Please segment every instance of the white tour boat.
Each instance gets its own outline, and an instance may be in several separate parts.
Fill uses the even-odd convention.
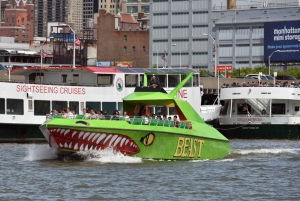
[[[0,111],[0,129],[1,133],[0,142],[22,142],[45,141],[44,137],[38,128],[45,120],[45,116],[53,110],[61,110],[68,107],[75,110],[76,114],[82,114],[83,108],[87,108],[97,110],[107,110],[111,116],[115,110],[123,111],[122,98],[133,92],[136,86],[141,86],[145,75],[149,81],[153,73],[158,78],[162,87],[168,92],[172,90],[179,83],[191,72],[195,73],[192,78],[177,94],[178,97],[187,101],[201,114],[201,108],[205,117],[204,120],[209,120],[219,114],[217,108],[215,111],[214,106],[201,106],[200,77],[197,70],[186,68],[176,68],[154,69],[102,67],[90,66],[77,66],[73,68],[69,65],[53,65],[49,66],[25,66],[15,67],[10,71],[7,76],[14,75],[23,75],[25,79],[24,83],[20,83],[4,81],[1,82]],[[164,107],[156,106],[151,106],[152,113],[161,116],[165,114],[172,117],[175,115],[175,111]],[[217,113],[213,115],[208,113]]]
[[[218,128],[221,133],[228,138],[239,138],[248,139],[252,138],[271,139],[298,139],[300,132],[300,88],[295,85],[278,86],[274,85],[272,87],[264,85],[260,87],[251,86],[239,87],[221,88],[220,93],[220,100],[224,103],[220,115]]]

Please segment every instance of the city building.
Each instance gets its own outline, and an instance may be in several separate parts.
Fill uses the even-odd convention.
[[[262,4],[254,4],[234,7],[229,4],[227,10],[219,6],[213,7],[212,14],[213,29],[210,33],[214,35],[218,48],[216,49],[217,57],[217,65],[231,65],[235,68],[262,66],[269,66],[269,61],[271,66],[271,67],[277,70],[286,70],[289,66],[300,67],[300,58],[298,58],[300,47],[292,45],[299,43],[300,26],[299,15],[299,10],[300,6],[299,2],[275,3],[269,1]],[[292,27],[296,32],[285,33],[279,33],[275,34],[275,29],[288,29]],[[292,39],[279,39],[290,35],[295,37]],[[269,47],[274,46],[274,48]]]
[[[156,66],[161,67],[179,67],[202,68],[207,69],[212,64],[209,60],[212,49],[208,42],[209,38],[202,33],[208,33],[212,28],[212,24],[210,19],[211,15],[211,2],[206,0],[195,0],[191,1],[181,0],[182,1],[174,0],[151,0],[150,15],[150,44],[149,55],[150,59],[149,68]]]
[[[149,64],[149,29],[144,29],[142,25],[132,15],[124,13],[114,15],[108,12],[104,8],[99,10],[97,37],[97,56],[98,62],[104,61],[112,63],[117,66],[119,65],[116,63],[127,63],[127,67],[148,68]],[[139,15],[142,17],[144,15]]]
[[[138,13],[144,13],[145,17],[149,15],[150,7],[150,0],[99,0],[99,9],[104,9],[112,14],[116,14],[119,12],[124,13],[128,13],[132,14],[135,18],[138,18]]]
[[[47,23],[50,22],[67,22],[67,9],[69,9],[68,5],[66,0],[33,0],[34,6],[34,21],[35,25],[34,30],[34,36],[39,37],[46,37],[47,35]]]
[[[34,26],[34,5],[32,4],[25,4],[26,1],[22,1],[16,4],[6,4],[6,7],[4,11],[4,19],[1,23],[0,30],[0,36],[10,37],[14,37],[15,43],[29,43],[32,39],[33,41],[34,34],[33,30]]]
[[[261,1],[263,2],[247,0],[242,1],[230,0],[194,0],[190,1],[182,0],[151,0],[150,21],[150,36],[149,63],[149,67],[184,67],[199,68],[214,71],[214,65],[230,65],[234,68],[248,67],[252,67],[271,64],[276,69],[283,70],[290,66],[299,66],[300,62],[295,59],[295,54],[298,49],[293,49],[289,52],[281,50],[275,52],[267,50],[267,45],[273,45],[265,43],[266,25],[275,26],[272,22],[296,21],[288,25],[298,28],[297,21],[299,18],[299,13],[300,3],[293,0],[287,0],[283,2],[277,0]],[[270,54],[275,54],[272,58]],[[268,29],[268,34],[270,33],[270,29]],[[288,43],[285,39],[284,43]]]

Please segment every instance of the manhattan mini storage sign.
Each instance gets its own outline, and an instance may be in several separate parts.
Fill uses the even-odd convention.
[[[300,21],[286,21],[282,22],[270,22],[264,23],[264,60],[268,62],[268,57],[274,52],[274,54],[272,57],[272,61],[294,61],[299,60],[300,40]],[[280,50],[277,52],[273,51]]]

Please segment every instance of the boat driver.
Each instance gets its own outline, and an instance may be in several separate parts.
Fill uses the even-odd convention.
[[[159,87],[160,85],[159,81],[158,80],[155,75],[153,75],[149,83],[149,86],[155,88],[155,87]]]

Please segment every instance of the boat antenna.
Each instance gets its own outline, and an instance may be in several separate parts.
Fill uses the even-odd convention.
[[[177,94],[180,89],[184,86],[193,75],[194,73],[192,72],[190,73],[189,74],[183,81],[182,81],[169,93],[169,97],[174,98],[172,97],[177,97]]]

